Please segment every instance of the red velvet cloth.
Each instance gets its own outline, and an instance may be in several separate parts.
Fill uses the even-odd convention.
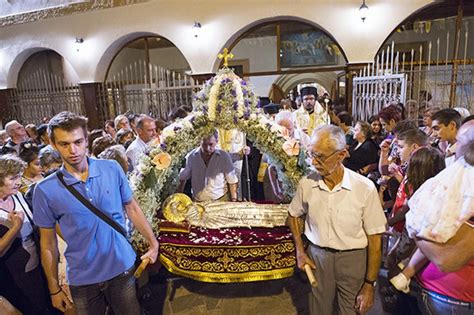
[[[161,232],[158,238],[160,245],[160,259],[165,267],[171,272],[200,281],[211,282],[239,282],[278,279],[291,276],[296,262],[294,246],[291,233],[287,227],[263,228],[238,228],[210,229],[191,227],[190,233]]]

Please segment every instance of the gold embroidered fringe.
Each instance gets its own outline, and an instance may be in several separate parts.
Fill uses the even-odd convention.
[[[291,242],[283,242],[279,244],[254,246],[221,246],[217,247],[209,246],[203,246],[189,247],[189,245],[165,244],[160,244],[161,251],[160,258],[163,265],[172,273],[200,281],[207,282],[227,283],[234,282],[244,282],[280,279],[292,276],[296,263],[296,259],[294,255],[294,244]]]
[[[282,279],[293,276],[294,271],[294,267],[265,271],[259,271],[245,272],[236,274],[204,272],[181,269],[165,256],[160,255],[160,261],[167,270],[174,274],[189,278],[197,281],[213,283],[231,283],[246,282],[261,281]]]

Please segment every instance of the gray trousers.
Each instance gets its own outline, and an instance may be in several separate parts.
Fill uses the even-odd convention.
[[[317,315],[348,314],[357,314],[354,308],[357,294],[363,285],[366,273],[367,261],[367,250],[363,249],[341,252],[333,252],[323,249],[311,244],[308,248],[308,255],[312,258],[316,265],[315,275],[318,282],[317,288],[312,288],[309,299],[309,304],[310,314]]]

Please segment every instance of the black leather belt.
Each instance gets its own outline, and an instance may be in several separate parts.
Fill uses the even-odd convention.
[[[354,249],[340,250],[327,247],[323,247],[316,245],[315,246],[323,250],[333,253],[338,253],[349,252],[354,251],[363,250],[366,248],[358,248]]]

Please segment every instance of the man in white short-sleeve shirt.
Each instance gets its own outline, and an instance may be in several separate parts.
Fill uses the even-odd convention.
[[[319,283],[318,288],[313,288],[310,300],[310,314],[353,314],[357,311],[363,314],[371,308],[374,302],[374,290],[381,259],[381,235],[385,230],[386,220],[374,184],[368,179],[344,167],[342,162],[346,156],[344,132],[339,127],[328,125],[317,127],[311,140],[310,154],[313,165],[317,171],[305,177],[299,182],[296,194],[290,205],[289,214],[289,225],[295,241],[298,267],[302,270],[307,263],[312,269]],[[306,252],[303,244],[302,235],[303,231],[310,244]],[[304,221],[304,231],[301,229]]]
[[[140,157],[145,154],[146,151],[149,147],[149,143],[155,139],[157,135],[156,128],[156,124],[154,119],[146,115],[140,115],[137,122],[136,129],[138,136],[129,146],[126,151],[126,155],[128,159],[130,159],[131,164],[134,170],[137,167]]]
[[[191,178],[193,199],[200,201],[205,201],[218,200],[225,201],[229,200],[233,201],[237,201],[237,187],[238,181],[230,155],[224,151],[216,148],[218,137],[216,131],[214,134],[201,140],[201,145],[190,153],[187,158],[185,168],[181,171],[179,176],[180,182],[177,192],[183,192],[186,181]]]

